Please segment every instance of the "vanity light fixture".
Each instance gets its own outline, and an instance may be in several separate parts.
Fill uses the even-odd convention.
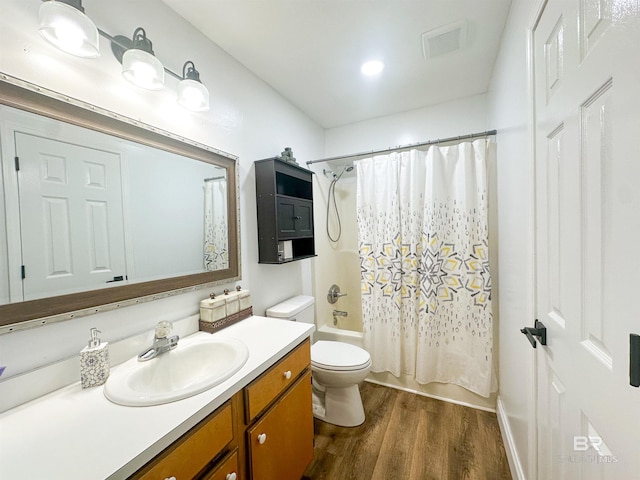
[[[112,52],[117,60],[122,64],[122,75],[130,82],[139,87],[150,90],[159,90],[164,88],[165,72],[178,80],[178,103],[186,109],[196,112],[209,110],[209,91],[201,81],[193,61],[187,61],[183,67],[182,76],[166,68],[154,54],[151,41],[147,38],[145,30],[141,27],[136,28],[132,38],[120,35],[112,36],[100,29],[85,15],[81,0],[44,0],[39,10],[40,25],[39,30],[41,36],[58,48],[68,53],[85,58],[99,57],[98,38],[103,35],[110,43]]]
[[[209,92],[205,85],[201,84],[199,73],[196,69],[193,61],[187,61],[183,67],[182,79],[178,85],[178,96],[177,100],[180,105],[189,110],[194,111],[207,111],[209,108]]]
[[[99,34],[96,25],[85,15],[81,0],[49,0],[43,2],[39,9],[39,32],[43,38],[61,50],[73,55],[86,58],[95,58],[100,55],[98,43]]]
[[[161,62],[155,57],[152,47],[152,43],[146,36],[146,32],[142,27],[138,27],[133,34],[132,42],[132,46],[123,53],[122,60],[122,74],[130,82],[139,87],[151,90],[161,90],[164,86],[164,68]]]

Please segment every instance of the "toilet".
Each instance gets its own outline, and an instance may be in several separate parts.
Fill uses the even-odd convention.
[[[316,418],[338,426],[352,427],[360,425],[366,420],[358,384],[364,380],[370,371],[371,361],[369,353],[363,349],[347,343],[335,341],[315,341],[312,334],[311,361],[313,392],[313,413]],[[301,295],[284,301],[268,309],[265,314],[269,317],[314,324],[314,297]]]

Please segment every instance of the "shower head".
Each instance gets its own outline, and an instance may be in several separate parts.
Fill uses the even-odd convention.
[[[333,176],[335,181],[339,180],[345,172],[350,172],[354,169],[353,165],[347,165],[346,167],[345,165],[339,175],[336,175],[334,172]]]
[[[325,177],[330,178],[334,181],[336,181],[340,179],[342,175],[346,172],[350,172],[354,169],[353,165],[348,165],[343,167],[341,172],[337,175],[333,170],[327,169],[323,169],[323,173]]]

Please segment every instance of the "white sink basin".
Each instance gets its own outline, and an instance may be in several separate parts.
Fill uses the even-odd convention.
[[[105,385],[104,394],[111,401],[118,404],[130,406],[148,406],[172,402],[198,394],[223,382],[240,370],[247,360],[249,353],[245,344],[238,340],[230,338],[221,338],[207,334],[195,334],[180,340],[176,348],[148,361],[140,362],[136,356],[113,369]]]

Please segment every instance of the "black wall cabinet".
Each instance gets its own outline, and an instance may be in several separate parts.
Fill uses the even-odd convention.
[[[259,263],[278,264],[315,256],[313,214],[312,172],[299,166],[273,158],[255,161],[259,254]]]

